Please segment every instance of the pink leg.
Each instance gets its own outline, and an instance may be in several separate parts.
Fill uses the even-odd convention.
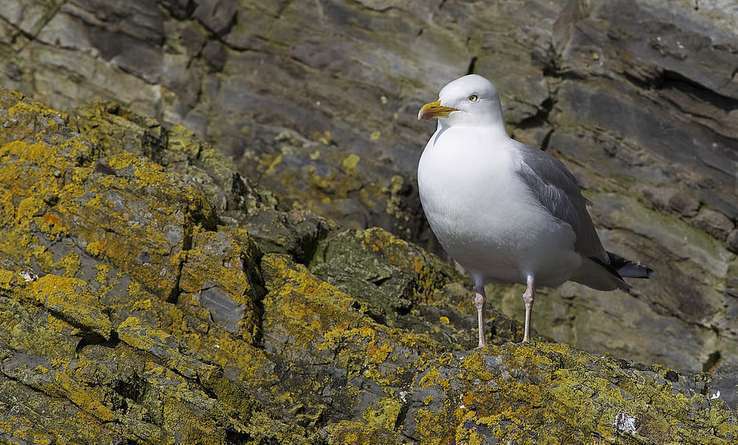
[[[479,339],[478,347],[480,348],[484,347],[486,343],[485,339],[484,328],[484,307],[486,295],[483,286],[475,286],[475,296],[474,303],[476,307],[477,311],[478,327],[478,341]]]
[[[535,296],[535,287],[534,278],[531,274],[527,278],[527,286],[526,290],[522,296],[525,306],[525,315],[524,336],[523,341],[524,343],[529,342],[530,338],[529,331],[530,333],[530,322],[531,314]]]

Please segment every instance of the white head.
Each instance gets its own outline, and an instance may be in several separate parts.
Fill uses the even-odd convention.
[[[440,126],[492,126],[504,129],[504,125],[499,97],[495,87],[490,81],[483,77],[475,74],[471,74],[459,78],[449,83],[441,89],[438,100],[424,105],[419,111],[418,119],[427,119],[438,118]]]

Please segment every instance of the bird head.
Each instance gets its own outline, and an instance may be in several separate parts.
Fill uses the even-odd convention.
[[[438,119],[444,125],[476,125],[501,124],[502,119],[500,101],[497,91],[493,84],[485,78],[475,74],[470,74],[459,78],[449,83],[441,89],[438,100],[423,105],[418,114],[418,119]]]

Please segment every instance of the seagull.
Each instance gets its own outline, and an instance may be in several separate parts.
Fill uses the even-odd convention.
[[[432,230],[447,253],[469,273],[474,283],[480,349],[485,345],[484,325],[485,285],[489,281],[526,284],[522,298],[525,306],[524,343],[530,340],[530,320],[537,287],[558,287],[569,280],[603,291],[630,288],[623,278],[649,278],[652,269],[604,250],[587,209],[588,200],[582,196],[578,181],[565,165],[545,151],[523,144],[509,137],[504,125],[501,103],[495,86],[483,76],[470,74],[450,82],[440,91],[438,100],[422,105],[417,119],[438,119],[437,129],[426,144],[418,165],[419,194],[424,212]]]

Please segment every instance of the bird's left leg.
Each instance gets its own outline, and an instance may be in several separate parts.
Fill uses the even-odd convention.
[[[475,296],[474,303],[477,310],[478,328],[478,347],[480,348],[484,347],[486,343],[485,339],[484,326],[484,308],[486,296],[484,288],[483,282],[481,283],[475,283]]]
[[[531,314],[535,296],[535,284],[533,275],[527,275],[527,287],[525,292],[523,293],[522,298],[525,305],[525,315],[524,336],[523,341],[524,343],[529,342],[530,338],[529,331],[530,333],[530,322]]]

